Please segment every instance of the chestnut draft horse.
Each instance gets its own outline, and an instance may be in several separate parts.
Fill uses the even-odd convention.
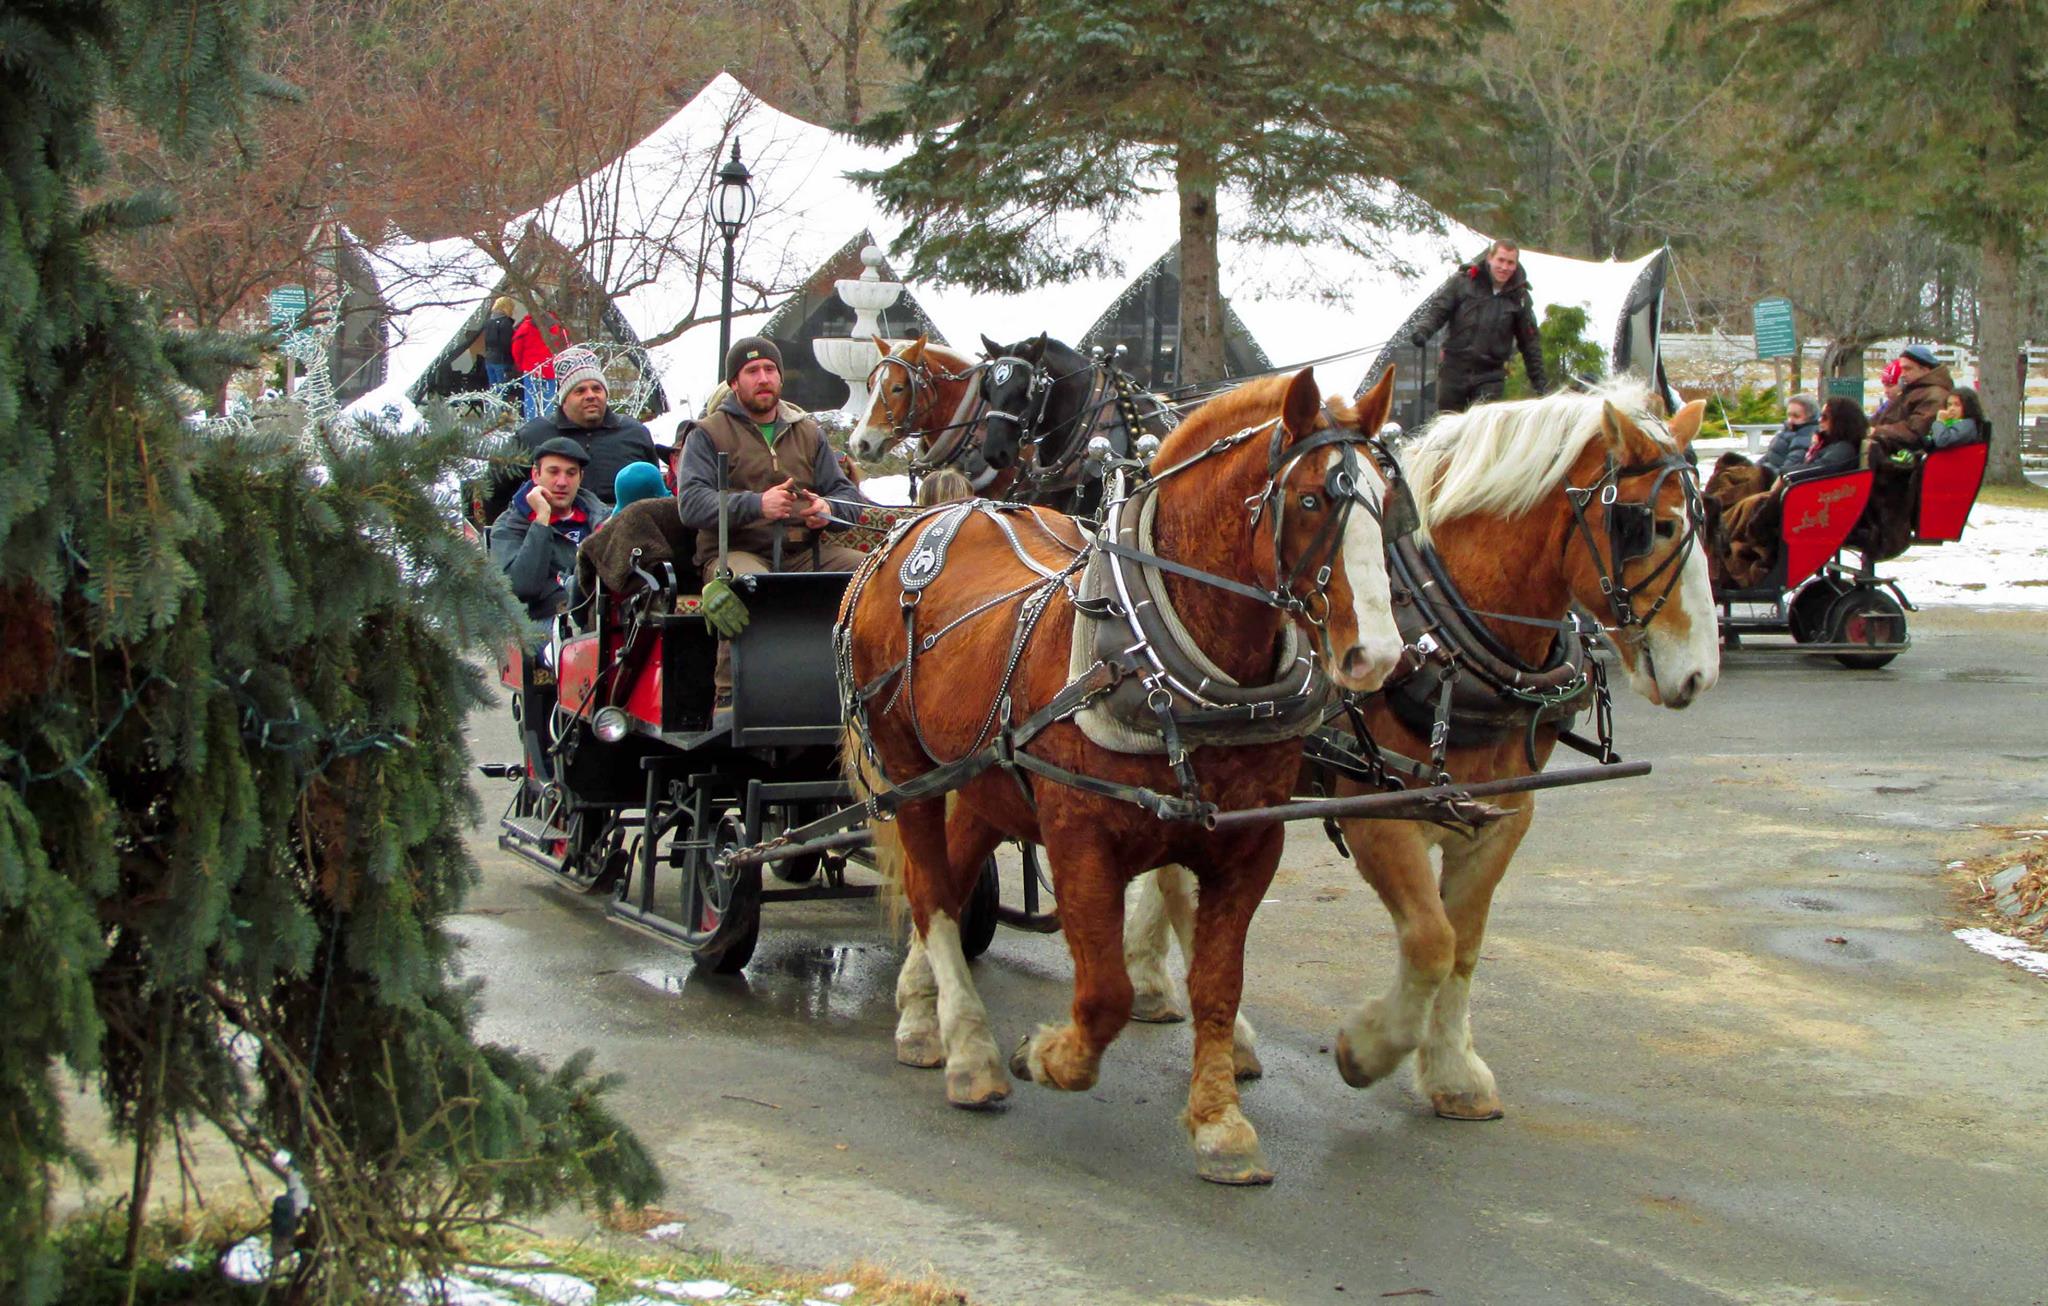
[[[985,856],[1004,838],[1045,845],[1076,974],[1070,1021],[1029,1036],[1008,1063],[1013,1074],[1067,1091],[1093,1086],[1104,1050],[1128,1021],[1132,992],[1122,953],[1124,886],[1140,870],[1178,862],[1201,884],[1190,980],[1196,1047],[1186,1116],[1202,1177],[1222,1183],[1270,1182],[1255,1131],[1240,1112],[1229,1045],[1241,988],[1244,933],[1277,867],[1285,832],[1277,823],[1215,833],[1187,815],[1283,802],[1294,789],[1305,734],[1328,707],[1324,674],[1355,692],[1377,688],[1399,658],[1378,515],[1386,486],[1364,443],[1385,419],[1392,387],[1384,381],[1354,409],[1319,399],[1309,370],[1253,381],[1204,404],[1162,446],[1151,481],[1110,501],[1100,536],[1045,508],[974,500],[931,511],[906,525],[853,577],[835,635],[847,711],[846,768],[857,792],[899,808],[895,820],[872,823],[881,861],[900,882],[914,930],[898,986],[897,1059],[912,1066],[945,1066],[946,1097],[958,1107],[987,1107],[1007,1097],[1010,1084],[961,950],[958,923]]]
[[[868,376],[869,403],[848,440],[847,450],[859,463],[872,463],[904,439],[917,442],[912,467],[921,474],[944,467],[955,467],[968,477],[977,494],[1000,498],[998,478],[1007,475],[1016,450],[1010,448],[994,462],[984,458],[982,447],[981,396],[978,381],[980,365],[956,351],[920,336],[893,349],[880,336],[873,339],[881,355]]]
[[[1400,454],[1433,550],[1468,609],[1507,654],[1510,670],[1543,668],[1570,603],[1604,622],[1639,694],[1655,704],[1682,709],[1718,679],[1718,645],[1693,468],[1683,453],[1699,429],[1704,404],[1688,404],[1664,427],[1646,415],[1647,393],[1636,386],[1479,407],[1439,419]],[[1440,1117],[1489,1120],[1502,1114],[1494,1074],[1473,1048],[1468,998],[1494,892],[1532,821],[1534,794],[1499,799],[1510,815],[1469,833],[1412,820],[1344,821],[1341,828],[1360,872],[1379,894],[1397,926],[1399,952],[1391,990],[1362,1004],[1343,1024],[1335,1048],[1345,1082],[1362,1088],[1388,1076],[1413,1049],[1416,1083]],[[1165,964],[1169,919],[1186,947],[1191,909],[1186,879],[1168,868],[1133,887],[1128,949],[1141,1017],[1180,1018]],[[1462,784],[1522,776],[1542,768],[1566,720],[1539,720],[1525,704],[1474,729],[1453,714],[1444,766]],[[1375,741],[1415,759],[1430,756],[1429,701],[1436,698],[1436,679],[1398,679],[1360,708]],[[1257,1074],[1250,1027],[1240,1019],[1235,1035],[1240,1073]],[[1365,784],[1346,779],[1339,793],[1366,792]],[[1415,599],[1397,592],[1397,609],[1413,611]]]

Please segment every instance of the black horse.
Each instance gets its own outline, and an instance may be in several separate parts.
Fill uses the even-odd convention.
[[[982,336],[987,361],[980,365],[980,393],[984,404],[981,455],[988,466],[1008,469],[981,491],[985,496],[1041,504],[1075,515],[1091,516],[1099,509],[1103,493],[1100,457],[1091,458],[1089,445],[1098,435],[1108,442],[1108,457],[1132,458],[1145,434],[1162,440],[1175,424],[1172,410],[1111,361],[1087,355],[1044,334],[1006,347]]]

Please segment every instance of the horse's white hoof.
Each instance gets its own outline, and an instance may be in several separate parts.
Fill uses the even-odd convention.
[[[1147,1023],[1178,1023],[1186,1020],[1186,1013],[1171,990],[1140,988],[1135,991],[1130,1016],[1132,1020]]]
[[[1000,1068],[992,1065],[947,1067],[945,1078],[947,1098],[950,1105],[969,1110],[990,1110],[998,1107],[1009,1097],[1010,1085]]]
[[[895,1057],[900,1064],[920,1068],[936,1068],[945,1065],[946,1055],[940,1035],[937,1029],[896,1034],[895,1043]]]
[[[1445,1119],[1467,1121],[1488,1121],[1501,1119],[1504,1113],[1497,1095],[1462,1092],[1440,1092],[1431,1094],[1431,1102],[1435,1115]]]

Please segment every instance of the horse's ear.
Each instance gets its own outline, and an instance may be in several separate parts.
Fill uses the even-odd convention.
[[[1003,348],[984,333],[980,336],[985,358],[997,358],[1005,352]]]
[[[1626,460],[1629,450],[1630,436],[1636,429],[1635,424],[1610,401],[1603,401],[1601,424],[1602,437],[1614,453]]]
[[[903,350],[903,357],[914,361],[922,358],[927,347],[928,337],[927,333],[922,333]]]
[[[1668,423],[1668,429],[1677,447],[1681,450],[1688,448],[1700,431],[1704,420],[1705,404],[1704,399],[1688,402]]]
[[[1290,436],[1297,439],[1307,434],[1313,429],[1322,405],[1322,399],[1315,382],[1312,367],[1304,367],[1289,383],[1282,410],[1282,421]]]
[[[1047,346],[1048,334],[1043,332],[1039,336],[1027,343],[1021,353],[1025,360],[1035,365],[1043,361]]]
[[[1376,435],[1385,423],[1391,410],[1394,374],[1394,367],[1390,365],[1386,368],[1378,382],[1362,397],[1358,400],[1356,409],[1357,427],[1363,434],[1370,436]]]
[[[878,334],[875,334],[871,338],[883,357],[888,357],[891,352],[890,344]]]

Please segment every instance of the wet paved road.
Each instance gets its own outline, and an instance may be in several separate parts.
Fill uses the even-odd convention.
[[[988,1302],[1331,1302],[1425,1289],[1447,1302],[2030,1302],[2044,1299],[2039,1220],[2048,1196],[2048,985],[1952,940],[1953,897],[1941,867],[1990,846],[1989,824],[2048,824],[2048,615],[1932,610],[1914,619],[1915,648],[1884,673],[1733,654],[1719,688],[1684,714],[1621,703],[1623,750],[1655,761],[1654,777],[1550,795],[1501,894],[1475,992],[1476,1039],[1499,1077],[1508,1116],[1491,1125],[1437,1122],[1401,1079],[1359,1093],[1343,1085],[1326,1053],[1340,1011],[1386,982],[1391,931],[1370,892],[1312,828],[1296,827],[1280,877],[1253,930],[1246,1009],[1261,1031],[1267,1075],[1245,1097],[1280,1179],[1270,1190],[1221,1190],[1195,1180],[1179,1123],[1190,1039],[1184,1027],[1133,1027],[1111,1052],[1097,1090],[1072,1097],[1020,1084],[1006,1113],[976,1116],[947,1108],[937,1074],[898,1067],[890,1055],[896,949],[867,903],[780,907],[744,979],[704,981],[680,954],[605,922],[594,903],[559,892],[476,836],[486,877],[460,927],[487,988],[485,1033],[558,1058],[589,1044],[625,1079],[624,1112],[659,1155],[694,1241],[789,1263],[923,1265]],[[1061,940],[1002,932],[976,972],[1003,1047],[1065,1008],[1067,961]],[[478,722],[481,756],[509,750],[509,729]]]

